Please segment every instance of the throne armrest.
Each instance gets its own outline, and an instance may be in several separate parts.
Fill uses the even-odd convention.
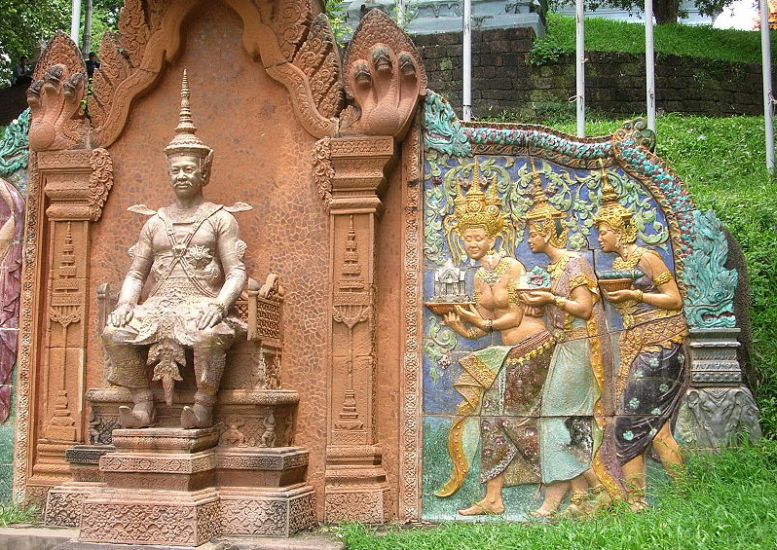
[[[264,348],[280,350],[282,346],[281,336],[282,310],[285,293],[285,289],[280,285],[279,278],[276,274],[270,273],[263,286],[257,289],[256,286],[247,290],[248,306],[248,340],[255,341]]]

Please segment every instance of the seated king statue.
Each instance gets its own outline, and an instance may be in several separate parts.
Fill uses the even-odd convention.
[[[243,259],[247,245],[238,238],[238,224],[231,212],[249,209],[243,202],[229,208],[206,201],[202,190],[209,180],[214,151],[197,137],[191,114],[187,76],[184,70],[181,97],[181,108],[175,137],[166,148],[170,181],[176,199],[168,206],[154,211],[142,205],[131,207],[131,211],[149,215],[137,242],[130,250],[132,264],[122,286],[117,307],[109,316],[102,338],[110,368],[108,382],[130,389],[134,407],[120,407],[119,422],[123,428],[141,428],[153,425],[157,416],[150,381],[161,380],[167,404],[172,405],[175,380],[183,380],[178,369],[186,365],[186,349],[192,350],[196,387],[193,406],[184,406],[181,416],[181,426],[188,429],[212,427],[217,394],[225,365],[226,352],[238,334],[245,333],[245,323],[230,312],[246,284],[247,278]],[[140,303],[144,287],[150,276],[150,289],[145,300]]]

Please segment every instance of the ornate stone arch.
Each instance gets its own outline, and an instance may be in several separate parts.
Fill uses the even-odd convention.
[[[270,77],[284,85],[289,92],[296,115],[307,132],[318,138],[336,135],[338,128],[337,116],[344,106],[339,53],[325,14],[314,16],[315,10],[311,0],[223,0],[243,21],[243,45],[248,54],[261,62]],[[181,52],[183,23],[204,0],[172,0],[150,3],[139,0],[128,0],[120,13],[119,34],[107,33],[100,46],[101,67],[95,74],[92,94],[87,100],[92,126],[92,146],[107,147],[115,141],[124,129],[133,101],[151,87],[165,69]]]

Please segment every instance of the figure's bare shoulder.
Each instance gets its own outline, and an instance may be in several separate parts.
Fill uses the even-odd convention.
[[[510,257],[505,257],[502,261],[506,262],[509,267],[508,268],[512,276],[517,277],[522,275],[527,271],[523,263],[517,259]]]

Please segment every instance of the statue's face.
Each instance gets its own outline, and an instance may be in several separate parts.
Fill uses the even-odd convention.
[[[169,172],[171,180],[171,184],[176,195],[181,198],[187,198],[200,193],[207,181],[202,169],[202,162],[198,157],[190,155],[181,155],[169,158]]]
[[[528,231],[528,243],[532,252],[537,253],[541,253],[545,251],[549,242],[549,237],[543,234],[535,224],[529,224]]]
[[[488,236],[485,229],[480,227],[467,229],[463,232],[462,237],[464,242],[466,254],[473,260],[480,260],[489,252],[495,243],[496,237]]]
[[[598,241],[603,252],[616,252],[618,249],[618,235],[607,223],[603,223],[598,226]]]

